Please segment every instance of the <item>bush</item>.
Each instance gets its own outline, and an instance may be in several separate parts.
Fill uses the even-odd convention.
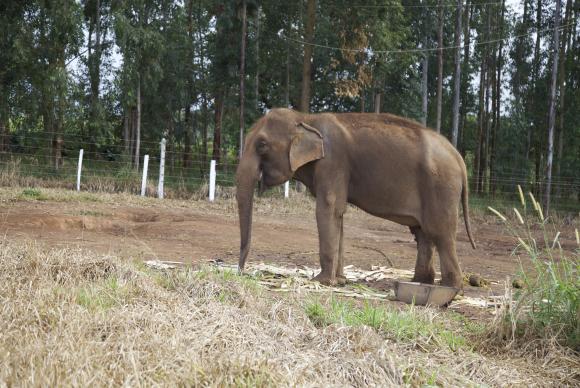
[[[529,196],[533,208],[530,214],[526,214],[527,206],[524,195],[518,185],[522,208],[521,212],[513,208],[517,222],[513,223],[492,207],[488,208],[501,219],[518,244],[513,253],[520,260],[519,287],[515,292],[508,290],[505,304],[498,315],[494,329],[499,337],[511,341],[533,337],[553,341],[577,350],[580,346],[580,242],[578,238],[578,230],[575,231],[578,247],[572,252],[563,250],[560,241],[561,232],[556,230],[556,225],[548,218],[544,217],[541,207],[530,192]],[[539,235],[543,236],[543,241],[536,237]]]

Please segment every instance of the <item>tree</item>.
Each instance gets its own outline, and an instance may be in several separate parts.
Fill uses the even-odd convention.
[[[553,52],[552,59],[552,71],[550,88],[549,103],[548,139],[546,173],[546,182],[544,198],[544,202],[545,214],[548,215],[550,211],[550,201],[552,182],[553,145],[554,141],[554,130],[556,115],[556,89],[558,74],[559,48],[559,41],[560,33],[559,29],[560,23],[561,4],[560,0],[556,0],[555,19],[554,23],[552,48]]]
[[[556,15],[545,0],[519,0],[524,14],[513,13],[514,3],[474,2],[420,2],[420,7],[407,2],[386,3],[382,0],[370,0],[362,4],[328,0],[308,0],[301,2],[193,0],[178,2],[171,0],[34,0],[26,2],[5,2],[0,5],[0,160],[17,153],[28,163],[43,163],[52,168],[72,167],[77,148],[84,147],[88,159],[129,161],[137,168],[143,152],[152,155],[153,164],[161,137],[167,138],[168,175],[188,182],[192,174],[207,175],[207,157],[212,154],[226,174],[239,154],[244,128],[267,110],[282,105],[310,111],[386,111],[430,124],[436,129],[451,128],[449,136],[466,160],[476,195],[512,194],[516,184],[529,185],[543,202],[547,201],[548,165],[552,165],[550,199],[577,200],[579,195],[576,183],[580,169],[580,75],[579,10],[568,0],[562,14],[560,44],[554,48],[552,36]],[[550,96],[555,50],[558,60],[552,135],[544,96]],[[445,48],[454,53],[454,60],[445,61]],[[429,64],[431,47],[436,54]],[[451,21],[454,28],[447,30],[444,26]]]
[[[245,66],[247,23],[247,7],[246,0],[242,0],[241,7],[241,21],[242,25],[240,51],[240,85],[239,96],[240,100],[239,115],[240,134],[239,151],[239,157],[242,157],[244,142],[244,138],[245,124],[244,120],[245,98]]]
[[[24,14],[28,11],[29,5],[25,2],[8,2],[1,8],[0,17],[0,152],[5,152],[9,145],[9,122],[11,115],[11,98],[19,81],[25,77],[22,71],[24,65],[22,56],[18,54],[18,43],[21,38],[21,31],[25,30]]]
[[[528,110],[531,114],[532,124],[528,126],[528,145],[525,158],[529,160],[531,149],[534,147],[535,158],[535,189],[536,195],[540,195],[540,176],[541,148],[542,138],[539,133],[541,119],[535,111],[540,97],[540,86],[539,86],[541,74],[540,75],[541,56],[541,34],[540,32],[542,24],[542,0],[538,0],[536,8],[536,36],[532,66],[532,87],[531,96],[529,102]]]
[[[438,73],[437,77],[437,81],[436,124],[436,130],[439,134],[441,131],[441,125],[442,103],[443,81],[443,11],[442,0],[438,0],[438,20],[437,45],[438,49],[437,52],[438,64],[437,69]]]
[[[462,4],[463,0],[458,0],[457,3],[455,32],[455,60],[454,83],[452,122],[452,132],[451,141],[454,147],[457,147],[459,120],[460,89],[461,81],[461,38],[462,30],[461,26],[462,22]]]
[[[126,91],[128,108],[134,108],[134,116],[131,121],[132,143],[133,148],[132,159],[133,166],[138,170],[140,165],[140,156],[142,132],[141,127],[142,118],[143,90],[142,85],[146,84],[148,93],[155,94],[162,76],[161,59],[164,53],[163,31],[167,28],[167,24],[171,18],[170,11],[171,5],[168,1],[160,0],[129,0],[122,3],[121,7],[117,9],[114,16],[115,30],[118,45],[123,56],[124,87]]]
[[[302,74],[302,83],[300,103],[299,109],[303,112],[310,112],[310,106],[311,83],[312,73],[312,64],[313,44],[316,15],[316,0],[307,0],[307,11],[304,38],[305,42],[304,47],[303,67]]]
[[[81,32],[81,17],[80,6],[77,2],[70,0],[60,0],[55,2],[41,1],[35,2],[31,14],[32,19],[27,33],[31,42],[29,47],[30,51],[27,56],[30,60],[28,64],[31,83],[37,92],[41,100],[41,108],[42,123],[50,152],[50,159],[55,170],[61,169],[63,161],[62,156],[64,139],[65,111],[68,105],[67,92],[70,80],[66,66],[68,59],[76,56],[80,44]]]
[[[571,50],[570,46],[571,28],[563,28],[563,36],[560,49],[559,67],[558,74],[559,79],[558,86],[560,99],[559,100],[559,111],[558,134],[558,139],[555,175],[559,177],[561,172],[561,168],[563,156],[565,125],[565,117],[566,107],[565,103],[566,91],[566,66],[567,58]],[[572,15],[572,0],[567,0],[565,15],[563,26],[569,26]],[[561,185],[557,185],[555,195],[560,198],[561,192]]]
[[[108,45],[107,38],[110,26],[110,2],[107,0],[84,0],[84,14],[88,32],[87,53],[87,64],[90,88],[89,109],[89,115],[87,124],[88,136],[88,141],[93,152],[97,140],[98,134],[105,124],[100,99],[102,56],[105,50]]]
[[[474,6],[472,2],[468,0],[466,4],[465,11],[464,36],[464,43],[463,68],[461,72],[461,79],[462,77],[461,88],[460,123],[458,144],[460,153],[465,157],[466,130],[465,128],[467,124],[467,115],[469,108],[469,79],[471,75],[470,55],[471,51],[470,47],[471,35],[470,31],[471,19],[473,15],[473,10]]]
[[[503,0],[497,11],[497,22],[499,33],[499,48],[497,48],[494,59],[495,68],[492,77],[493,88],[492,109],[493,124],[491,136],[491,142],[489,154],[490,188],[492,195],[495,195],[497,185],[496,184],[496,143],[501,127],[501,80],[503,60],[503,38],[505,7],[505,0]]]

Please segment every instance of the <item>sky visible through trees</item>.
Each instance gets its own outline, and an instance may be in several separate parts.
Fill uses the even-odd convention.
[[[16,159],[28,171],[40,165],[45,173],[55,177],[72,166],[80,148],[84,148],[87,160],[115,175],[137,170],[144,154],[158,155],[160,139],[167,138],[168,175],[200,181],[206,178],[210,159],[215,159],[229,181],[240,150],[240,138],[256,119],[273,107],[287,106],[310,112],[389,112],[424,122],[454,142],[468,164],[471,193],[476,197],[513,198],[518,184],[537,195],[548,210],[549,198],[562,209],[577,212],[580,207],[580,57],[579,0],[535,0],[391,0],[347,1],[307,0],[292,2],[244,0],[221,1],[213,0],[34,0],[25,2],[12,0],[0,4],[0,163],[5,167]]]

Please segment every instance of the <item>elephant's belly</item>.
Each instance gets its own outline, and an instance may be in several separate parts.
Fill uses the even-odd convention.
[[[420,224],[418,211],[416,212],[411,209],[394,209],[384,203],[378,206],[371,206],[374,204],[369,204],[364,201],[356,201],[356,199],[349,199],[349,203],[353,204],[362,210],[374,216],[382,218],[403,225],[412,227],[413,226],[419,226]]]

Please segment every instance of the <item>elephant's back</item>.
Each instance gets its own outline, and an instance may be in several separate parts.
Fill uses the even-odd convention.
[[[388,113],[340,113],[333,115],[340,123],[344,127],[355,136],[362,132],[371,132],[377,136],[387,136],[396,134],[407,137],[411,140],[417,139],[423,135],[422,131],[433,131],[415,121]]]

